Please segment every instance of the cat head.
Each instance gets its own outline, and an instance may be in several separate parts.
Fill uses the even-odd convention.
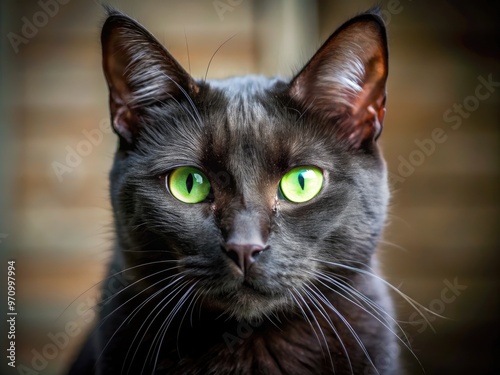
[[[120,140],[111,175],[111,193],[121,259],[137,279],[150,286],[159,283],[158,288],[170,284],[196,291],[206,308],[223,311],[240,319],[260,318],[293,303],[294,291],[319,280],[322,273],[336,268],[335,263],[368,266],[383,226],[388,195],[385,166],[377,146],[385,111],[385,85],[388,71],[386,34],[382,19],[375,12],[361,14],[341,26],[322,46],[298,74],[290,80],[249,76],[210,81],[193,79],[160,43],[135,20],[110,9],[102,31],[103,67],[109,90],[110,108],[113,127]]]

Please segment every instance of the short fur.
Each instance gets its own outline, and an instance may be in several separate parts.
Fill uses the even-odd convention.
[[[112,123],[121,141],[110,176],[112,201],[117,239],[108,280],[122,273],[130,283],[102,302],[100,320],[69,374],[299,374],[398,374],[398,346],[386,284],[376,275],[374,253],[384,225],[388,195],[386,168],[377,145],[385,110],[385,84],[388,71],[385,26],[375,10],[359,15],[340,27],[292,80],[251,76],[215,81],[195,81],[139,23],[110,8],[102,33],[104,71],[109,86]],[[182,166],[193,166],[205,172],[213,191],[206,201],[188,205],[174,198],[165,185],[171,171]],[[319,194],[308,202],[294,203],[280,197],[278,184],[285,173],[297,166],[315,166],[321,170],[325,181]],[[263,249],[246,271],[227,252],[229,240],[244,244],[262,243]]]

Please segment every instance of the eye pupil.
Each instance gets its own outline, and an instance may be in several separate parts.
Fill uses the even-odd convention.
[[[282,195],[282,198],[295,203],[299,203],[306,202],[314,198],[320,191],[323,185],[323,173],[319,168],[312,166],[302,166],[291,169],[283,175],[279,185],[278,196]]]
[[[168,189],[172,196],[184,203],[199,203],[205,201],[211,190],[211,186],[207,177],[198,168],[187,166],[174,169],[168,176],[167,183]]]
[[[192,190],[194,182],[193,176],[192,173],[189,173],[186,180],[186,188],[188,193],[190,194]]]
[[[298,176],[298,181],[300,186],[303,191],[305,187],[305,180],[303,174],[304,173],[300,173]]]

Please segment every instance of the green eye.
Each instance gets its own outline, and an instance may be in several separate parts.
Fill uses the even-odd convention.
[[[206,199],[210,192],[211,186],[206,176],[198,169],[191,167],[181,167],[174,170],[170,175],[168,179],[168,187],[172,195],[179,200],[185,203],[199,203]]]
[[[297,167],[286,173],[282,178],[280,182],[280,189],[286,199],[293,202],[298,203],[309,201],[319,193],[323,185],[323,175],[321,170],[315,167]]]

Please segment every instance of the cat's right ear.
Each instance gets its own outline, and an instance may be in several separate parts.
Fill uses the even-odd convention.
[[[111,8],[106,8],[108,16],[102,28],[101,38],[103,59],[103,68],[109,89],[110,111],[114,130],[120,137],[120,148],[129,148],[133,146],[141,125],[140,119],[142,110],[147,107],[169,99],[187,95],[195,95],[198,89],[193,79],[161,44],[142,26],[137,22],[129,17]]]

